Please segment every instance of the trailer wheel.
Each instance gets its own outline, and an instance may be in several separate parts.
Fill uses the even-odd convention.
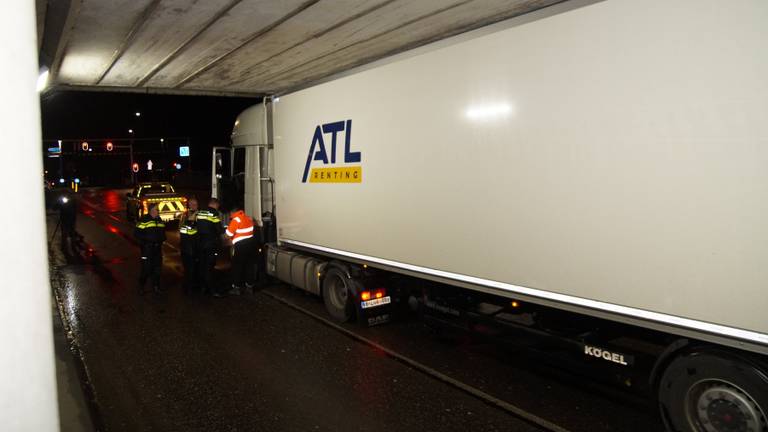
[[[676,358],[665,371],[659,385],[659,399],[662,415],[670,431],[681,432],[763,432],[768,430],[768,421],[766,417],[768,406],[768,374],[757,365],[725,353],[692,353]]]
[[[326,309],[331,316],[336,320],[340,322],[348,322],[354,315],[354,307],[352,285],[354,281],[348,277],[344,272],[336,268],[331,268],[325,274],[323,282],[323,297]]]

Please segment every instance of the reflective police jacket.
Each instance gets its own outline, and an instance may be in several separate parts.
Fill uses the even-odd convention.
[[[166,239],[164,222],[159,218],[153,218],[147,214],[140,218],[137,223],[134,231],[134,235],[138,241],[143,251],[150,249],[161,248],[162,244]]]
[[[198,211],[196,210],[189,210],[183,214],[179,222],[180,246],[182,253],[194,254],[198,247],[197,223],[196,218]]]
[[[223,232],[223,228],[221,224],[221,216],[218,210],[209,207],[203,210],[199,210],[196,215],[196,225],[198,240],[201,247],[205,249],[220,249],[221,245],[221,235]]]
[[[245,214],[242,210],[239,210],[233,214],[230,223],[225,233],[232,241],[233,245],[243,240],[252,238],[254,234],[254,225],[252,219]]]

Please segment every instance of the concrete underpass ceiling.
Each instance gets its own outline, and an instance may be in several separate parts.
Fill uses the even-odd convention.
[[[558,0],[45,0],[37,0],[38,32],[41,62],[51,69],[50,88],[94,90],[233,95],[256,95],[274,94],[310,84],[337,73],[443,38],[526,13],[562,1]]]

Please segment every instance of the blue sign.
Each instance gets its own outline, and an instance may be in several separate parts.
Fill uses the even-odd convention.
[[[182,157],[189,157],[190,155],[190,153],[189,146],[180,146],[179,149],[179,156]]]
[[[61,148],[57,147],[49,147],[48,150],[49,153],[61,153]]]

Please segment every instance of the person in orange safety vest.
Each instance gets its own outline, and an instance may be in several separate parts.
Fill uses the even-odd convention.
[[[229,293],[231,295],[240,295],[242,288],[253,289],[254,269],[255,264],[254,259],[254,250],[255,246],[253,242],[255,226],[253,220],[240,209],[235,206],[230,213],[230,222],[225,232],[227,236],[231,239],[233,247],[232,268],[232,288]]]

